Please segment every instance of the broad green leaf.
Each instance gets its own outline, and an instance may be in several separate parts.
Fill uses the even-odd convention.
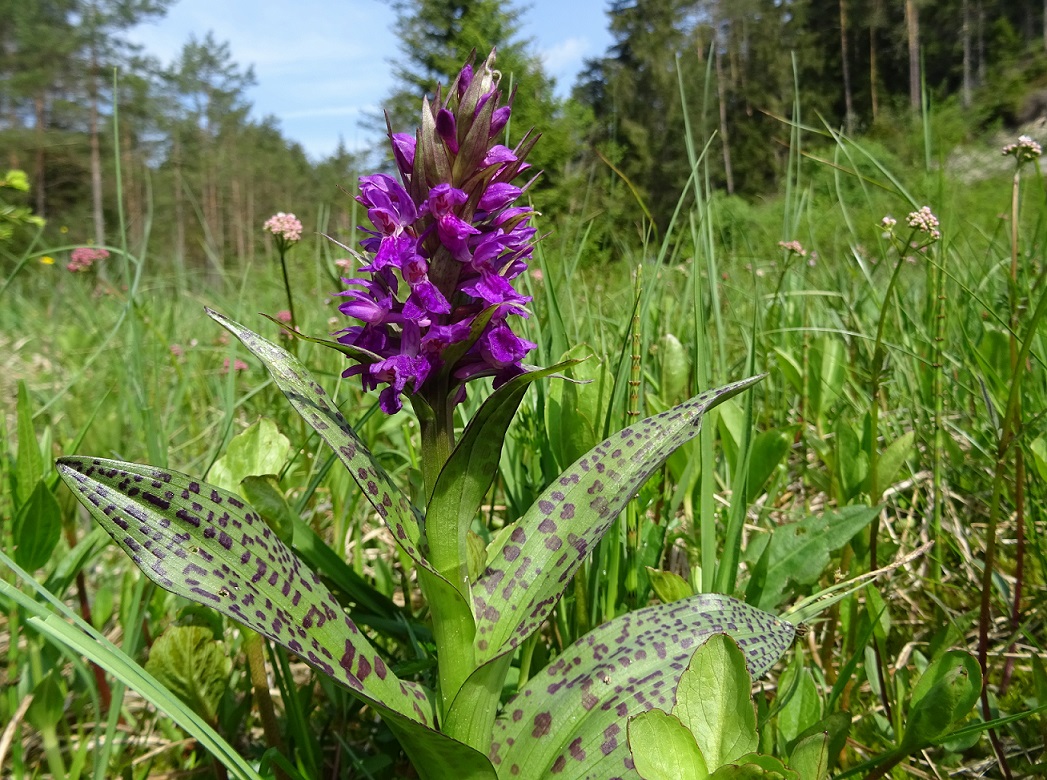
[[[841,416],[834,426],[835,446],[833,450],[834,469],[841,493],[840,497],[841,501],[850,499],[860,491],[869,473],[869,455],[862,447],[858,436],[852,426]]]
[[[599,442],[602,423],[609,398],[611,379],[610,373],[589,345],[580,344],[573,347],[563,355],[563,359],[577,362],[563,373],[573,381],[553,384],[549,389],[545,410],[545,419],[549,445],[561,467],[571,464]]]
[[[913,453],[915,432],[910,430],[893,441],[880,455],[877,461],[877,484],[880,491],[882,491],[893,483],[901,468]]]
[[[751,679],[742,650],[734,640],[725,634],[711,636],[694,654],[676,689],[676,702],[672,712],[693,734],[710,772],[754,751],[757,747],[756,715],[751,694]]]
[[[810,672],[803,663],[803,654],[798,650],[789,666],[781,676],[778,685],[778,694],[781,700],[778,718],[778,735],[783,749],[795,741],[799,735],[822,719],[822,705],[817,686]]]
[[[799,734],[790,747],[791,755],[795,755],[801,743],[812,737],[819,737],[826,736],[828,740],[827,747],[827,756],[830,768],[835,766],[836,761],[846,746],[851,726],[851,713],[839,710],[832,713]],[[841,677],[843,672],[848,670],[841,669]],[[847,679],[851,679],[849,673]]]
[[[800,780],[823,780],[827,777],[829,770],[829,736],[828,731],[811,735],[799,741],[790,754],[788,762],[790,768],[796,771],[799,776]]]
[[[659,357],[660,371],[659,394],[664,401],[671,403],[685,397],[692,372],[688,353],[678,338],[673,333],[665,333],[659,340]]]
[[[27,719],[36,729],[41,730],[53,729],[63,717],[65,710],[65,694],[60,674],[55,670],[50,670],[32,690],[33,699],[26,714]]]
[[[231,439],[223,455],[215,461],[205,478],[210,483],[233,493],[239,493],[242,480],[249,476],[279,475],[286,462],[291,443],[278,429],[275,423],[266,418],[262,418]]]
[[[428,726],[433,723],[432,705],[424,688],[397,678],[323,584],[238,496],[177,472],[102,459],[71,457],[58,459],[59,474],[95,518],[149,578],[168,591],[209,606],[277,642],[381,709],[390,709]]]
[[[17,393],[17,432],[18,454],[17,467],[15,472],[16,484],[16,509],[22,507],[30,498],[37,486],[38,481],[44,476],[44,462],[34,428],[32,405],[24,381],[19,381]]]
[[[827,412],[842,390],[846,374],[846,362],[844,346],[840,340],[828,336],[824,336],[812,345],[809,351],[809,370],[807,375],[809,411],[810,416],[815,419],[822,418]]]
[[[842,547],[871,522],[882,509],[878,507],[848,506],[841,509],[806,518],[798,522],[775,527],[768,535],[766,547],[751,545],[744,557],[751,562],[766,554],[766,569],[761,571],[763,578],[763,591],[756,605],[763,609],[774,609],[786,596],[786,584],[790,581],[798,585],[809,585],[817,581],[829,565],[830,553]]]
[[[475,642],[478,663],[495,657],[515,647],[541,624],[565,589],[571,577],[623,508],[672,451],[698,434],[703,413],[758,382],[763,377],[753,377],[702,394],[681,405],[641,421],[608,438],[576,462],[547,488],[523,517],[509,539],[472,589],[473,606],[477,629]]]
[[[623,615],[587,633],[533,678],[505,706],[495,725],[490,757],[503,777],[544,778],[554,773],[561,778],[603,778],[622,774],[630,761],[624,730],[626,718],[654,708],[671,709],[677,684],[696,649],[711,636],[725,632],[740,645],[751,674],[761,676],[783,655],[793,641],[796,627],[747,604],[721,594],[700,594],[671,604],[652,606]]]
[[[799,780],[797,773],[788,768],[777,759],[773,757],[754,753],[742,757],[730,764],[721,767],[710,775],[710,780]]]
[[[944,653],[933,661],[914,686],[902,741],[901,749],[908,753],[928,745],[944,737],[961,720],[966,717],[976,703],[981,692],[982,678],[980,668],[975,658],[965,651],[953,650]]]
[[[753,440],[750,455],[749,471],[747,483],[747,497],[750,502],[760,495],[764,486],[789,451],[791,444],[791,438],[783,430],[774,429],[760,432]]]
[[[219,701],[227,686],[232,665],[220,641],[215,640],[211,629],[200,626],[171,626],[153,643],[145,669],[208,722],[214,721]]]
[[[796,392],[799,393],[803,391],[802,370],[800,364],[792,354],[777,347],[772,349],[777,361],[778,366],[781,373]]]
[[[646,568],[652,587],[662,603],[670,603],[693,595],[693,590],[688,582],[674,572],[647,567]]]
[[[312,377],[300,361],[285,350],[259,336],[241,325],[207,308],[208,315],[238,338],[250,351],[264,363],[275,381],[296,410],[332,449],[343,463],[377,513],[388,525],[397,544],[419,565],[435,572],[427,563],[419,548],[423,523],[421,515],[402,491],[395,485],[339,411],[328,402],[325,391]]]
[[[44,566],[51,556],[61,536],[61,511],[56,499],[46,484],[45,480],[41,478],[36,483],[28,498],[16,516],[13,523],[14,559],[21,566],[31,571]]]
[[[484,402],[471,420],[440,473],[426,512],[427,535],[431,560],[439,571],[444,568],[441,561],[466,563],[466,535],[495,476],[506,433],[530,383],[564,368],[570,362],[521,374],[503,385]],[[442,570],[441,574],[452,583],[465,583],[465,572]]]
[[[651,709],[630,719],[628,725],[628,742],[636,772],[644,780],[705,780],[708,774],[704,759],[693,736],[678,718],[659,709]]]
[[[1047,440],[1042,436],[1032,441],[1029,446],[1029,450],[1032,455],[1031,460],[1041,480],[1047,483]]]

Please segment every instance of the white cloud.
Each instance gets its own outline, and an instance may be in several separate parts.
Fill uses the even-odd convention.
[[[559,76],[568,71],[573,71],[590,49],[591,44],[586,37],[575,36],[546,47],[539,51],[539,56],[547,72],[555,76]]]

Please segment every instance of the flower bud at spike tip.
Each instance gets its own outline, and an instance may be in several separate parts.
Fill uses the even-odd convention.
[[[513,332],[509,317],[528,316],[523,307],[532,299],[514,290],[513,281],[527,269],[537,231],[528,223],[533,213],[529,207],[514,205],[527,188],[511,182],[529,167],[523,158],[533,141],[523,142],[515,150],[491,141],[508,123],[512,106],[502,104],[493,52],[480,66],[465,65],[450,89],[438,92],[433,104],[423,103],[423,120],[417,134],[389,133],[399,179],[383,174],[361,177],[358,200],[366,209],[372,228],[363,228],[361,278],[347,279],[340,312],[358,321],[337,333],[339,342],[366,350],[379,357],[344,370],[343,377],[360,375],[365,390],[382,388],[379,399],[382,410],[391,414],[402,408],[402,396],[446,387],[447,401],[457,403],[465,398],[464,382],[492,375],[496,386],[523,372],[522,360],[536,345]],[[479,315],[490,319],[478,335],[473,325]],[[450,348],[455,348],[453,366],[444,362]]]

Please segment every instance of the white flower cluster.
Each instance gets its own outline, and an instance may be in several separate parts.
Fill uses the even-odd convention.
[[[1041,156],[1042,152],[1042,148],[1040,144],[1027,135],[1021,135],[1016,143],[1012,143],[1003,147],[1002,154],[1006,156],[1011,155],[1015,156],[1019,163],[1033,160]]]

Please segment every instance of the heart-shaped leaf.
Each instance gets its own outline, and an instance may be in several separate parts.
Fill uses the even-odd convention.
[[[700,594],[693,597],[628,613],[600,626],[564,650],[563,654],[529,681],[505,707],[495,725],[490,758],[504,777],[543,778],[554,772],[561,778],[615,777],[632,766],[623,725],[627,717],[655,708],[672,709],[676,687],[695,650],[713,634],[727,633],[741,648],[752,676],[762,675],[783,655],[795,636],[795,626],[735,599],[717,594]]]
[[[763,377],[753,377],[702,394],[685,403],[633,425],[611,436],[577,461],[548,488],[522,518],[509,539],[473,587],[473,607],[477,626],[475,644],[479,663],[488,660],[514,648],[543,622],[584,558],[647,479],[674,450],[698,434],[703,413],[758,382]]]
[[[435,723],[429,694],[419,685],[398,679],[319,579],[238,496],[180,473],[146,466],[94,458],[68,457],[58,459],[59,474],[90,512],[149,578],[165,589],[196,602],[206,604],[287,648],[383,711],[389,709],[427,726]]]

